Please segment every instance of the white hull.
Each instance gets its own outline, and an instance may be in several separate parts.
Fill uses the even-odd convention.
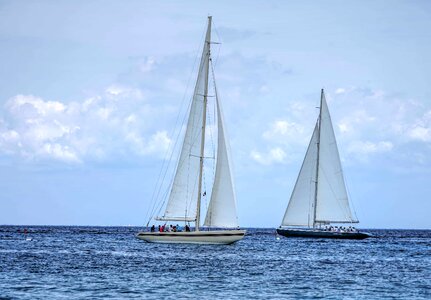
[[[246,232],[245,230],[219,230],[215,231],[204,231],[182,232],[140,232],[135,236],[139,239],[152,243],[180,243],[203,244],[231,244],[240,240],[243,238]]]

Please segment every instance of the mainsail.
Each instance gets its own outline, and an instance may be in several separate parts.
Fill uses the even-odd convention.
[[[304,226],[313,227],[319,224],[336,223],[359,222],[352,213],[350,208],[338,150],[334,132],[329,112],[323,90],[322,91],[321,98],[320,113],[297,180],[282,222],[282,226]]]
[[[200,165],[202,144],[205,142],[201,139],[205,115],[206,105],[205,105],[208,82],[209,61],[210,53],[211,23],[209,21],[197,79],[192,101],[183,144],[169,198],[163,217],[157,219],[168,220],[174,220],[195,221],[197,218],[197,203],[199,191]]]

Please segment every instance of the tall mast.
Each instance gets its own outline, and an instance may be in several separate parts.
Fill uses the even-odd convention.
[[[203,54],[206,55],[206,62],[204,65],[205,70],[204,71],[204,81],[203,118],[201,139],[200,162],[199,177],[198,188],[197,211],[195,227],[195,231],[199,231],[200,221],[201,196],[202,192],[202,179],[203,171],[204,153],[206,118],[207,103],[208,89],[209,62],[210,53],[211,35],[211,26],[212,16],[208,16],[208,26],[205,41],[204,47],[208,45],[208,52]]]
[[[318,188],[319,168],[320,147],[321,129],[322,104],[324,95],[324,91],[322,88],[321,93],[321,97],[319,111],[318,126],[317,147],[317,152],[316,173],[316,181],[315,188],[314,203],[313,224],[313,229],[316,225],[316,220],[317,202]]]

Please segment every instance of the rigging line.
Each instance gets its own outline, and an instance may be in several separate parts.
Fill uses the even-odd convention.
[[[175,177],[175,173],[178,168],[182,167],[183,163],[186,158],[185,158],[182,160],[180,160],[180,155],[179,155],[176,161],[177,169],[172,170],[172,173],[171,180],[168,186],[165,190],[163,194],[161,199],[163,199],[162,204],[161,204],[157,213],[158,214],[160,214],[161,210],[166,202],[169,194],[169,191],[172,190]],[[185,115],[185,116],[182,123],[182,128],[183,126],[187,115]],[[157,198],[159,195],[161,190],[161,186],[160,185]],[[163,181],[164,181],[167,171],[166,169],[165,177],[164,175]],[[172,158],[174,152],[172,152],[171,157]],[[179,139],[179,135],[177,140],[178,141]],[[190,163],[189,159],[188,162]]]
[[[217,25],[216,27],[214,20],[213,23],[213,27],[220,42],[219,45],[215,61],[215,63],[213,64],[217,65],[218,60],[220,51],[221,49],[222,44],[222,40],[217,30]]]
[[[215,122],[212,122],[211,115],[212,114],[207,114],[208,118],[209,128],[208,132],[209,131],[211,146],[212,154],[211,158],[214,158],[215,161],[215,148],[214,143],[213,130],[213,126],[215,126]],[[213,166],[214,168],[214,165]]]
[[[341,171],[345,184],[346,189],[348,197],[348,203],[352,205],[354,216],[355,221],[359,221],[357,216],[356,211],[353,200],[352,199],[350,194],[348,185],[346,176],[345,175],[343,171]]]
[[[180,154],[177,160],[177,169],[182,168],[183,165],[187,160],[188,164],[188,168],[189,170],[190,160],[190,154],[187,158],[186,156],[181,160],[180,161],[181,156]],[[191,138],[193,142],[191,146],[193,146],[197,139],[197,137],[202,131],[202,129],[200,127],[195,134],[195,135],[192,134],[191,136],[195,138]],[[175,178],[174,174],[173,175],[169,186],[170,188],[173,184],[173,182]],[[168,195],[169,187],[166,192],[165,193],[165,200],[163,201],[166,201],[167,193]],[[188,186],[189,180],[187,180],[187,188],[188,190]],[[192,117],[194,118],[195,116],[193,115]],[[188,195],[188,191],[187,189],[187,193]],[[176,170],[172,171],[175,172]],[[194,122],[195,121],[191,122],[194,123]],[[186,173],[189,174],[189,173],[190,172]],[[185,136],[184,139],[185,141]]]
[[[181,161],[181,156],[180,154],[177,160],[177,170],[182,167],[186,160],[188,163],[188,171],[190,168],[190,156],[185,156]],[[202,132],[202,128],[198,128],[196,131],[196,128],[192,128],[191,137],[192,142],[191,146],[193,147],[197,140],[197,136]],[[187,189],[186,193],[188,196],[189,192],[189,184],[190,180],[189,178],[190,170],[186,173],[188,174],[187,181]],[[190,123],[195,124],[194,118],[198,117],[194,114],[191,114],[190,117],[192,121]],[[192,101],[190,105],[192,105],[193,101],[194,101],[197,94],[195,88]],[[175,176],[172,176],[172,181],[171,179],[170,187],[172,186],[175,178]],[[186,198],[186,208],[192,204],[191,199],[189,204],[187,204],[188,202]],[[199,73],[200,74],[205,65],[204,63],[199,70],[198,75]],[[168,193],[166,191],[165,196],[164,203],[166,202],[166,198]],[[187,116],[186,114],[184,117],[183,125],[185,122],[185,120]],[[199,84],[199,75],[198,76],[198,80],[197,84]],[[185,138],[184,136],[183,143],[184,144],[185,142]],[[190,110],[191,112],[191,107]],[[174,172],[176,171],[175,169]]]
[[[186,213],[191,212],[193,211],[191,205],[195,206],[195,203],[194,198],[196,197],[186,197],[186,203],[185,210],[186,208]],[[193,196],[193,191],[195,191],[198,184],[198,177],[197,175],[193,185],[192,190],[192,195],[190,196]],[[188,199],[189,198],[191,199]]]
[[[160,182],[160,178],[163,171],[166,160],[170,149],[168,148],[166,151],[161,170],[160,170],[159,174],[153,194],[151,198],[151,202],[156,202],[157,199],[166,174],[170,164],[172,156],[178,140],[181,131],[180,129],[177,135],[176,141],[172,149],[168,164],[164,173],[162,181]],[[183,107],[186,96],[190,83],[192,76],[194,72],[201,48],[201,41],[195,53],[195,58],[192,69],[189,75],[186,86],[181,102],[179,111],[172,131],[171,132],[171,136],[174,136],[175,130],[179,121],[181,113],[181,107]],[[201,35],[201,39],[205,36],[206,26]],[[160,183],[160,186],[158,190],[156,197],[155,192]],[[151,215],[154,211],[155,204],[151,210]],[[148,212],[147,210],[146,219],[148,216]],[[184,117],[183,119],[182,126],[184,123]],[[188,107],[192,104],[190,103]],[[152,216],[149,217],[152,218]]]
[[[187,162],[188,162],[187,167],[187,180],[186,193],[186,197],[185,202],[186,200],[185,210],[185,214],[187,217],[188,209],[189,191],[190,173],[190,159],[188,159]],[[193,193],[193,188],[192,191]],[[191,196],[190,199],[192,198]]]
[[[153,192],[152,200],[153,204],[149,218],[151,219],[154,215],[154,209],[156,208],[157,200],[159,197],[161,189],[170,165],[171,165],[173,154],[174,153],[178,143],[181,130],[180,128],[177,133],[175,138],[175,142],[172,147],[169,147],[166,152],[159,174],[155,188]],[[171,132],[171,136],[174,136],[179,119],[182,109],[183,105],[184,107],[185,93],[181,102],[180,109],[177,115],[176,121],[172,131]],[[191,76],[193,72],[190,75],[187,83],[186,90],[187,90],[189,85]],[[184,123],[185,117],[183,117],[181,129],[183,127]],[[170,153],[169,160],[166,159],[169,153],[169,150],[171,150]],[[186,111],[187,111],[191,104],[191,101],[190,101]],[[193,71],[194,67],[193,66],[192,71]],[[168,162],[166,165],[166,160]],[[188,114],[184,114],[185,116]],[[147,215],[148,218],[148,212]],[[156,192],[157,189],[157,194]]]
[[[175,143],[174,147],[169,160],[169,164],[166,168],[163,178],[162,183],[165,181],[165,178],[171,161],[174,153],[174,149],[176,149],[176,145],[178,144],[180,133],[181,135],[181,128],[178,132]],[[165,203],[168,192],[172,186],[174,179],[174,175],[176,170],[175,168],[172,172],[172,178],[170,183],[169,184],[165,193],[164,200]],[[191,106],[193,102],[195,95],[195,89],[194,91],[190,101],[186,112],[191,110]],[[182,122],[181,127],[182,129],[184,125],[188,115],[185,113]],[[157,193],[156,199],[160,198],[159,197],[162,186],[162,184],[160,184],[159,189]],[[194,66],[196,65],[197,58],[199,57],[198,52],[195,56]],[[188,81],[187,86],[187,90],[188,88],[190,81],[193,71],[190,75]],[[180,155],[177,159],[176,164],[178,166],[180,162]],[[180,115],[180,112],[177,117],[175,128],[178,123],[178,119]],[[200,70],[202,69],[198,70],[198,74],[202,71]],[[202,35],[203,37],[205,34],[205,30]],[[200,46],[197,51],[201,50]],[[192,71],[196,68],[195,67],[193,67]],[[182,105],[184,101],[184,99],[183,98]],[[184,137],[183,142],[184,144],[184,141],[185,137]],[[181,162],[181,166],[182,164],[184,162]],[[202,36],[201,39],[202,41]]]
[[[174,151],[176,148],[179,140],[179,136],[181,132],[181,130],[179,130],[177,137],[176,137],[174,145],[172,149],[171,155],[170,155],[168,164],[165,169],[162,180],[161,181],[159,187],[157,191],[156,198],[154,199],[154,203],[157,203],[157,201],[155,200],[159,199],[159,196],[168,171],[169,169],[169,165],[171,165],[171,163]],[[173,180],[173,178],[172,177],[172,181],[167,188],[166,191],[165,196],[169,190],[172,184]],[[150,217],[151,219],[154,215],[154,209],[152,209]],[[185,118],[184,116],[182,123],[182,126],[180,127],[183,127]],[[163,204],[164,204],[166,200],[166,196],[163,199]],[[191,105],[190,103],[189,107]],[[178,159],[177,162],[179,159],[178,157]]]
[[[213,156],[209,158],[213,159],[212,167],[213,171],[212,169],[213,181],[215,177],[214,176],[215,152],[213,136],[213,132],[212,127],[213,129],[214,124],[211,119],[211,115],[209,112],[207,115],[209,131],[210,138],[211,144],[212,154]],[[205,205],[207,213],[209,208],[208,195],[206,184],[206,174],[205,169],[203,169],[203,173],[204,181],[203,179],[204,186],[204,190],[206,194],[205,201]]]
[[[155,211],[154,212],[155,214],[160,215],[160,213],[164,205],[165,201],[161,202],[160,201],[158,206],[157,206]]]
[[[206,210],[208,211],[208,206],[207,193],[206,182],[205,169],[203,169],[203,185],[204,189],[205,197]]]
[[[212,59],[209,60],[209,61],[211,65],[211,70],[213,85],[215,97],[215,101],[213,103],[213,120],[214,128],[216,125],[216,110],[218,99],[218,95],[217,91],[216,86],[214,71],[214,67],[212,61]],[[212,144],[213,156],[216,157],[216,153],[214,140],[211,131],[211,140]],[[216,158],[215,160],[214,158],[213,165],[213,177],[215,181]],[[217,128],[217,134],[219,135],[218,129],[219,130],[221,129]],[[217,124],[218,126],[218,122],[217,120]]]

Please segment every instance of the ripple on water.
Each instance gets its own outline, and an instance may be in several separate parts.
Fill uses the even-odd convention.
[[[45,298],[51,299],[67,297],[101,299],[136,298],[172,299],[187,298],[219,299],[224,298],[264,299],[269,298],[348,298],[361,299],[392,298],[431,299],[431,231],[376,230],[371,232],[377,237],[361,241],[348,241],[276,238],[275,229],[250,229],[246,237],[236,244],[225,246],[150,244],[133,238],[139,228],[125,227],[27,227],[28,235],[23,235],[23,228],[12,226],[0,226],[0,297],[24,299]],[[32,238],[31,242],[25,241],[26,236]]]

